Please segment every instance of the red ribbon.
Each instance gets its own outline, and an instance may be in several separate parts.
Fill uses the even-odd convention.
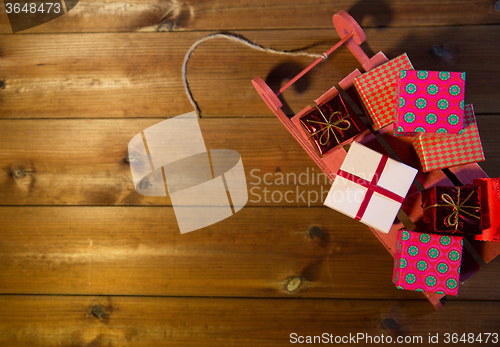
[[[384,169],[388,160],[388,156],[383,156],[379,164],[371,181],[368,181],[364,179],[342,170],[339,170],[337,174],[342,177],[368,189],[367,193],[366,193],[357,213],[354,219],[361,220],[367,208],[369,202],[372,196],[375,192],[398,202],[402,204],[405,198],[384,188],[377,185],[377,184]]]

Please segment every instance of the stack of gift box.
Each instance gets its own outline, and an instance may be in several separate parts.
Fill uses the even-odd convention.
[[[473,105],[464,105],[465,73],[457,72],[414,70],[407,55],[403,54],[355,78],[354,84],[375,131],[394,123],[393,136],[412,136],[411,142],[420,161],[421,171],[425,172],[485,160],[476,122]],[[454,295],[458,294],[459,280],[464,236],[473,236],[476,240],[500,242],[500,178],[476,179],[474,185],[455,187],[437,186],[422,192],[423,229],[418,231],[398,230],[393,277],[393,281],[399,289]],[[418,170],[383,155],[355,141],[355,137],[361,133],[359,129],[360,119],[344,103],[339,94],[331,99],[308,108],[299,114],[295,123],[301,127],[320,157],[334,148],[350,143],[348,152],[332,185],[324,204],[381,232],[388,233],[416,175]]]

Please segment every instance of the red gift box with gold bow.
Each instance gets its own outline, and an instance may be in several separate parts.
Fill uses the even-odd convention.
[[[427,228],[426,231],[446,233],[460,235],[476,235],[481,234],[481,223],[480,186],[470,186],[450,187],[437,186],[423,192],[422,195],[423,221]]]

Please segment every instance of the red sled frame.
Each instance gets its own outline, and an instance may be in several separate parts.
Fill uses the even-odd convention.
[[[330,150],[321,159],[298,124],[299,117],[310,110],[310,105],[289,119],[281,109],[283,105],[277,97],[301,77],[342,45],[346,46],[360,63],[364,71],[368,71],[388,61],[387,57],[381,52],[369,58],[360,46],[366,39],[364,32],[357,22],[346,11],[340,11],[333,16],[333,23],[341,40],[310,65],[291,80],[275,94],[260,77],[255,77],[252,82],[256,90],[268,106],[324,173],[333,181],[347,153],[341,146]],[[393,123],[377,131],[399,157],[404,164],[420,169],[420,165],[413,154],[414,150],[409,137],[393,137]],[[413,184],[407,196],[402,205],[402,209],[416,226],[418,230],[422,222],[421,194]],[[472,184],[474,179],[488,177],[477,163],[453,167],[449,169],[455,180],[463,185]],[[425,189],[438,185],[456,186],[441,169],[425,173],[420,170],[416,177]],[[500,254],[500,243],[484,241],[476,241],[471,237],[467,239],[483,260],[487,263]],[[397,233],[404,226],[397,218],[393,224],[390,232],[386,234],[370,228],[393,257],[395,253]],[[356,124],[360,127],[361,133],[353,139],[385,155],[389,155],[377,139],[372,131],[363,124]],[[464,246],[463,252],[460,279],[462,283],[472,277],[481,267]],[[353,85],[354,78],[362,74],[356,69],[338,84],[362,110],[364,110]],[[430,293],[423,293],[437,310],[442,306],[441,300],[445,295]],[[334,97],[340,92],[333,87],[315,101],[318,105],[327,101]]]

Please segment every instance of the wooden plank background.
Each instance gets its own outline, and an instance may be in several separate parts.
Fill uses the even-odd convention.
[[[182,85],[181,68],[184,54],[195,41],[213,32],[228,31],[267,47],[321,53],[339,40],[330,20],[334,13],[344,8],[366,29],[367,41],[362,47],[370,54],[382,51],[390,58],[406,51],[417,69],[467,71],[466,102],[474,104],[487,160],[479,165],[491,176],[500,176],[500,98],[500,1],[456,1],[306,1],[150,0],[125,2],[82,0],[74,9],[58,19],[12,35],[4,5],[0,6],[0,346],[221,346],[289,345],[291,332],[300,335],[364,333],[374,336],[424,336],[421,345],[430,345],[428,335],[451,333],[499,333],[500,260],[495,259],[462,286],[458,298],[448,298],[439,312],[418,293],[397,290],[391,281],[393,260],[368,228],[326,208],[320,203],[329,186],[312,161],[261,100],[249,81],[259,75],[276,90],[312,61],[308,58],[270,55],[221,39],[205,42],[194,51],[187,69],[190,86],[203,114],[200,124],[207,148],[230,148],[241,153],[249,189],[249,205],[229,219],[192,233],[180,235],[169,198],[144,197],[135,192],[126,158],[128,141],[140,131],[167,118],[192,111]],[[283,94],[287,113],[295,114],[359,65],[346,49],[341,49]],[[289,175],[308,181],[297,187]],[[283,194],[292,191],[293,202],[286,201]]]

